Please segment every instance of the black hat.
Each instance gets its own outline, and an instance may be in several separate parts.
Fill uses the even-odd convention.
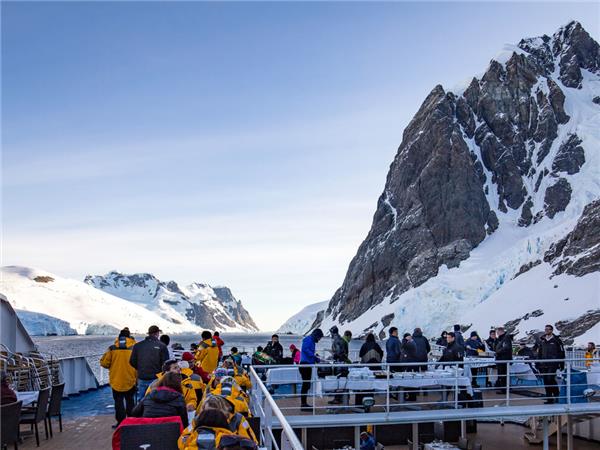
[[[122,329],[119,334],[119,337],[130,337],[130,331],[128,327],[126,327]]]
[[[329,331],[332,334],[338,334],[339,332],[339,331],[338,327],[334,325],[334,326],[331,327]]]
[[[154,334],[156,333],[160,333],[163,331],[161,330],[160,330],[158,326],[154,325],[153,325],[149,327],[148,331],[148,335]]]
[[[470,334],[471,337],[478,336],[478,333],[476,331],[472,331]]]

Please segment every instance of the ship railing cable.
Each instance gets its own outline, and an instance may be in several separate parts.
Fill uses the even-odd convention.
[[[249,369],[253,387],[252,392],[252,404],[255,414],[260,417],[261,441],[266,448],[280,450],[280,448],[295,450],[303,450],[304,447],[287,421],[283,413],[273,398],[261,379],[252,366]],[[278,428],[281,428],[281,447],[278,443],[273,432],[273,420],[274,416],[278,422]]]
[[[267,392],[272,392],[281,411],[287,415],[309,414],[313,415],[355,412],[384,412],[388,414],[395,409],[447,409],[501,407],[522,408],[533,403],[570,405],[574,403],[588,403],[600,398],[600,359],[569,358],[563,359],[531,360],[523,359],[506,361],[475,357],[456,362],[438,362],[353,364],[325,363],[310,365],[282,365],[252,366],[254,375],[258,371],[264,374]],[[300,397],[297,392],[303,382],[311,382],[307,398],[313,401],[310,410],[300,408]],[[310,380],[303,380],[297,367],[309,367],[313,370]],[[355,396],[355,404],[350,404],[350,396]],[[324,401],[326,397],[334,397],[331,402]],[[292,393],[285,386],[292,386]]]

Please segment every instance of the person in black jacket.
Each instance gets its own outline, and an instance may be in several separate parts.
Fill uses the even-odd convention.
[[[444,350],[442,355],[438,362],[455,362],[464,360],[464,350],[462,346],[460,346],[456,340],[455,332],[448,332],[447,335],[447,346]]]
[[[447,345],[447,331],[443,331],[441,334],[441,336],[437,339],[436,344],[436,345],[446,347]]]
[[[408,333],[403,334],[401,360],[404,363],[413,363],[418,362],[417,351],[417,347],[412,335]],[[406,401],[416,401],[416,392],[411,388],[406,388],[404,397]],[[410,365],[402,367],[403,371],[410,372],[414,372],[419,370],[419,366]]]
[[[505,394],[507,385],[509,381],[509,373],[508,368],[513,355],[512,354],[512,337],[510,334],[506,333],[504,327],[497,327],[496,329],[497,341],[494,349],[495,353],[495,358],[497,362],[498,375],[498,379],[495,386],[500,389],[496,392],[500,394]]]
[[[397,364],[401,362],[401,343],[398,337],[398,329],[395,327],[391,327],[389,330],[389,337],[386,343],[386,362],[392,364]],[[390,368],[391,372],[396,372],[401,370],[400,366],[395,365]]]
[[[563,361],[543,362],[536,363],[542,375],[547,398],[545,403],[549,404],[557,402],[559,397],[559,389],[556,380],[556,370],[564,370],[564,365],[565,353],[563,344],[560,338],[554,334],[552,325],[545,325],[545,335],[540,337],[538,344],[538,358],[542,360],[547,360],[554,359]]]
[[[169,354],[168,349],[159,339],[161,331],[156,325],[151,325],[148,330],[148,335],[144,340],[137,343],[132,347],[132,352],[130,358],[130,365],[137,370],[137,379],[138,392],[142,397],[151,383],[157,378],[157,374],[161,372],[164,362],[169,359]]]
[[[465,342],[465,355],[469,357],[478,357],[480,350],[484,352],[485,347],[478,334],[476,331],[472,331],[469,338]],[[472,387],[477,388],[479,387],[477,381],[477,376],[479,373],[479,368],[474,367],[470,367],[472,382]]]
[[[276,363],[279,363],[283,357],[283,348],[279,341],[279,337],[277,334],[273,334],[270,342],[266,346],[263,351],[274,359]]]
[[[455,337],[455,339],[456,343],[462,347],[464,352],[465,343],[464,338],[462,334],[461,327],[458,323],[453,326]]]
[[[366,337],[366,341],[361,347],[359,352],[359,356],[361,360],[361,363],[369,364],[374,363],[380,363],[383,358],[383,351],[376,341],[373,333],[369,333]],[[375,367],[371,367],[372,370],[377,370]]]
[[[491,329],[489,332],[489,336],[485,341],[490,351],[494,351],[497,342],[497,338],[495,329]]]
[[[181,418],[184,428],[188,426],[188,414],[181,388],[181,375],[173,372],[167,372],[158,383],[158,387],[143,398],[134,408],[132,412],[132,416],[150,418],[177,416]]]
[[[420,328],[415,328],[412,337],[413,342],[415,343],[416,349],[416,362],[422,362],[427,363],[428,360],[428,355],[431,350],[431,348],[428,338],[424,337]],[[418,367],[418,371],[427,371],[427,364],[425,364]]]

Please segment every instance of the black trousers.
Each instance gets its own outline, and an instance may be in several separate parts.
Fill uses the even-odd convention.
[[[118,423],[122,422],[126,417],[131,415],[133,409],[135,404],[134,399],[137,387],[135,386],[128,391],[122,392],[112,390],[113,397],[115,404],[115,418]]]
[[[507,387],[508,379],[508,365],[511,361],[497,361],[498,377],[498,379],[496,383],[496,387],[505,389]]]
[[[539,370],[542,375],[546,396],[550,399],[558,399],[560,393],[559,388],[556,381],[556,372],[559,366],[542,366]]]
[[[307,405],[307,398],[311,385],[312,367],[308,366],[304,367],[300,366],[299,369],[303,381],[301,389],[301,405],[303,406]]]

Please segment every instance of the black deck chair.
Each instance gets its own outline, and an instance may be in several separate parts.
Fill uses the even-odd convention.
[[[62,432],[62,419],[61,406],[63,394],[64,393],[65,383],[61,383],[63,384],[53,385],[50,397],[47,414],[48,427],[50,433],[50,437],[53,437],[53,434],[51,418],[54,417],[58,417],[59,423],[59,431]]]
[[[45,435],[47,440],[49,436],[46,417],[50,392],[50,387],[39,390],[38,399],[33,413],[28,413],[21,415],[20,424],[28,424],[35,429],[36,444],[39,448],[40,443],[39,438],[38,423],[44,421]]]
[[[177,442],[180,435],[180,424],[176,422],[166,423],[142,425],[128,425],[121,428],[120,443],[121,450],[138,450],[147,446],[154,450],[178,450]]]
[[[1,445],[2,449],[6,449],[8,445],[13,444],[14,446],[14,450],[18,450],[19,436],[19,423],[22,405],[22,401],[6,404],[1,406],[0,422],[1,428]]]

